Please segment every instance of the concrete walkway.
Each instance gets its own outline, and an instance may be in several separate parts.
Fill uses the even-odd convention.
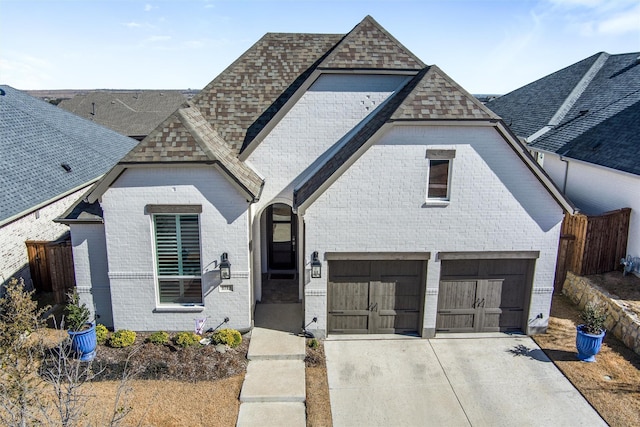
[[[331,407],[334,426],[477,426],[607,426],[598,414],[529,337],[497,334],[492,337],[474,338],[399,339],[369,340],[354,339],[326,340],[325,346]]]
[[[306,397],[305,374],[305,338],[296,335],[302,325],[302,304],[297,304],[257,304],[255,314],[255,326],[252,332],[247,356],[249,363],[240,396],[241,402],[237,424],[238,427],[268,426],[283,426],[302,427],[306,426],[305,403]]]

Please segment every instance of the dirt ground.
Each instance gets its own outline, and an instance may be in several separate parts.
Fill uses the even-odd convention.
[[[328,382],[323,342],[318,340],[318,347],[314,349],[307,345],[307,355],[305,359],[306,385],[306,405],[307,427],[332,427],[332,421]]]
[[[593,283],[607,291],[614,298],[619,299],[624,301],[630,309],[640,316],[640,278],[632,274],[627,274],[625,277],[620,271],[616,271],[603,274],[587,276]]]
[[[640,425],[640,357],[611,335],[605,336],[601,351],[596,357],[597,361],[593,363],[577,361],[575,345],[576,326],[579,322],[579,310],[567,297],[559,295],[553,297],[552,309],[547,333],[533,337],[537,343],[562,372],[611,426],[625,426]]]

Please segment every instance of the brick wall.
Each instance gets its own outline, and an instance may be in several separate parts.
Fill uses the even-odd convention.
[[[238,329],[248,329],[251,325],[251,307],[249,282],[248,219],[248,203],[226,179],[212,167],[185,167],[128,169],[102,197],[102,206],[104,211],[106,244],[108,256],[108,277],[113,308],[113,321],[115,329],[150,330],[193,330],[195,318],[208,317],[207,326],[216,326],[227,316],[230,320],[227,326]],[[157,304],[157,287],[155,277],[154,244],[151,216],[144,210],[147,204],[185,204],[201,205],[200,227],[202,279],[205,296],[204,307],[168,307]],[[221,292],[218,266],[222,252],[227,252],[232,266],[232,279],[223,283],[233,285],[233,292]]]
[[[324,252],[431,252],[427,270],[427,287],[423,328],[432,331],[435,327],[440,265],[436,255],[442,251],[541,251],[537,261],[530,306],[525,308],[529,321],[529,332],[540,332],[546,328],[552,293],[559,233],[563,213],[560,207],[492,127],[416,126],[396,126],[368,150],[304,212],[306,232],[305,247],[306,255],[318,250],[322,259]],[[452,164],[451,199],[448,204],[425,204],[427,176],[426,149],[454,149],[456,153]],[[305,313],[307,324],[314,315],[319,318],[318,333],[323,334],[326,327],[326,273],[321,279],[312,279],[306,286],[307,309]],[[534,318],[539,313],[543,313],[543,319]]]
[[[71,205],[77,201],[86,190],[84,188],[58,200],[0,228],[0,272],[0,283],[4,283],[12,277],[23,277],[27,285],[32,286],[28,263],[27,250],[25,244],[25,240],[55,241],[70,229],[65,225],[56,223],[52,220],[57,218],[67,210]]]

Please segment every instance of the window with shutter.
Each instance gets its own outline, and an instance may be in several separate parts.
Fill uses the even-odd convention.
[[[199,220],[198,215],[184,214],[173,215],[165,214],[158,214],[154,216],[159,296],[159,303],[190,304],[202,304],[201,268]]]

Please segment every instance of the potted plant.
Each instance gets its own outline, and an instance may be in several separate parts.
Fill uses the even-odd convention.
[[[605,334],[604,323],[606,319],[606,314],[603,307],[592,303],[587,303],[581,314],[581,317],[584,323],[577,326],[576,345],[578,352],[578,359],[587,362],[595,362],[595,356],[600,350],[603,339]]]
[[[75,291],[68,296],[69,301],[65,308],[65,324],[71,340],[71,347],[73,352],[78,356],[81,361],[89,361],[95,358],[97,343],[95,327],[95,323],[90,321],[90,311],[84,303],[80,304],[79,297]]]

